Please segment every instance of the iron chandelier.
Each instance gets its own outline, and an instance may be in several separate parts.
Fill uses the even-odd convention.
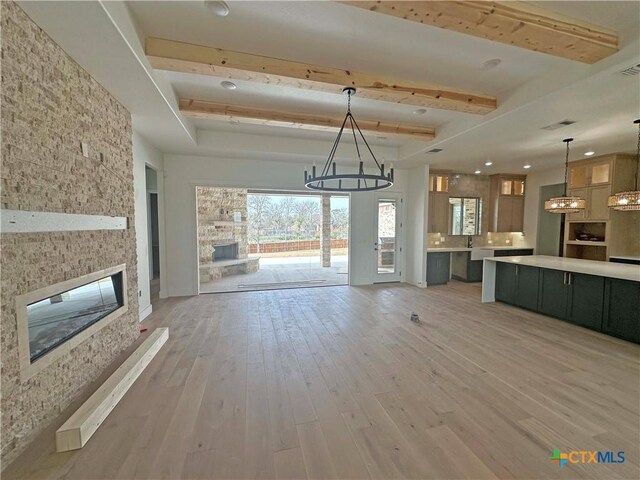
[[[555,197],[545,201],[544,207],[547,212],[554,213],[565,214],[578,212],[586,208],[586,202],[583,198],[575,196],[567,196],[567,181],[568,169],[569,147],[569,143],[573,141],[573,138],[568,138],[563,140],[566,144],[565,169],[564,192],[563,196],[559,197]]]
[[[356,89],[352,87],[345,87],[342,92],[348,96],[348,106],[346,114],[332,148],[321,172],[317,174],[315,164],[312,168],[311,175],[306,169],[304,175],[306,187],[313,190],[337,192],[350,192],[379,190],[388,188],[393,185],[394,177],[394,169],[390,168],[389,172],[385,174],[385,165],[378,162],[350,110],[351,96],[355,94]],[[338,173],[335,158],[337,149],[347,122],[352,132],[359,163],[358,173]],[[366,173],[358,142],[358,134],[375,163],[375,173]]]
[[[608,199],[608,207],[609,207],[615,210],[624,211],[635,211],[640,210],[640,193],[638,181],[638,177],[640,168],[640,119],[636,119],[633,123],[638,124],[637,157],[635,176],[635,191],[628,191],[620,192],[610,196]]]

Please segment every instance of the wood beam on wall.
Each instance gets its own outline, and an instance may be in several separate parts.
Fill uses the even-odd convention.
[[[345,86],[356,86],[358,97],[395,103],[478,114],[485,114],[497,109],[497,97],[478,94],[416,82],[411,82],[375,75],[359,73],[341,69],[324,67],[244,53],[150,37],[146,39],[145,49],[148,60],[155,69],[186,73],[201,74],[230,79],[256,82],[340,94]]]
[[[618,48],[618,36],[616,32],[525,3],[516,1],[342,1],[341,3],[383,14],[495,41],[576,61],[592,64],[617,52]]]
[[[323,131],[338,132],[344,118],[329,117],[300,113],[295,113],[241,106],[216,103],[191,99],[180,99],[179,103],[180,111],[183,115],[191,117],[217,120],[236,121],[247,124],[287,127]],[[429,141],[435,137],[435,130],[429,127],[372,121],[357,119],[358,125],[364,133],[369,133],[399,136],[416,140]]]

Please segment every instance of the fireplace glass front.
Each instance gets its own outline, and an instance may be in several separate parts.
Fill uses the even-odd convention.
[[[115,274],[38,301],[27,306],[30,359],[32,363],[39,358],[124,305],[123,298],[123,285],[122,272]]]

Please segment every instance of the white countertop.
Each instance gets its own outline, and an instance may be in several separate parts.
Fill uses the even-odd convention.
[[[480,247],[477,247],[484,250],[531,250],[534,248],[530,247],[525,247],[505,246],[484,246]]]
[[[531,256],[491,257],[484,258],[484,262],[498,262],[511,263],[536,267],[545,268],[605,277],[636,281],[640,281],[640,266],[627,264],[559,257],[536,255]]]
[[[615,255],[611,255],[609,258],[621,259],[625,260],[640,261],[640,256],[625,256]]]
[[[452,252],[471,251],[475,249],[486,250],[520,250],[533,249],[530,247],[525,247],[503,246],[475,246],[470,248],[468,247],[428,247],[426,252]],[[622,256],[617,258],[623,258]]]

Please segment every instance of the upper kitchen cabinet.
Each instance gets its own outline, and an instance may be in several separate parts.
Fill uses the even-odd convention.
[[[613,166],[614,156],[607,156],[593,159],[584,160],[571,163],[569,169],[568,188],[572,189],[575,188],[588,187],[594,185],[610,184],[612,180]]]
[[[635,158],[631,155],[619,154],[612,154],[594,158],[576,161],[569,164],[568,181],[568,194],[586,199],[585,210],[565,216],[565,241],[564,250],[567,257],[606,261],[612,255],[640,255],[640,243],[636,235],[631,233],[640,230],[640,212],[616,212],[608,208],[607,199],[612,193],[634,189]]]
[[[489,232],[523,232],[524,214],[525,182],[526,176],[520,175],[491,175],[490,180]]]
[[[615,155],[606,156],[574,162],[570,163],[568,178],[568,193],[573,196],[578,196],[586,200],[586,210],[566,216],[568,220],[608,220],[610,216],[610,211],[607,205],[607,199],[612,193]]]
[[[429,175],[429,197],[428,220],[428,233],[437,233],[448,234],[449,230],[449,174],[446,172],[434,172]]]
[[[429,192],[448,193],[449,189],[449,173],[433,173],[429,175]]]

